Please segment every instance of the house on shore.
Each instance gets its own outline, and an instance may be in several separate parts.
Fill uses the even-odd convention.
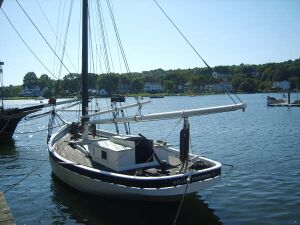
[[[148,93],[158,93],[163,91],[163,88],[161,84],[160,83],[146,82],[144,85],[144,91]]]
[[[290,82],[288,81],[281,81],[277,82],[273,82],[272,88],[274,89],[289,90],[290,88]]]
[[[227,91],[232,91],[233,89],[232,84],[226,81],[222,82],[213,84],[206,85],[204,86],[204,90],[208,92],[219,93]]]
[[[41,90],[39,86],[34,86],[32,87],[25,87],[23,90],[23,91],[22,95],[26,97],[37,97],[42,95],[42,94]]]

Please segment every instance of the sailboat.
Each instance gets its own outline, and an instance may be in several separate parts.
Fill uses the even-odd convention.
[[[13,135],[20,121],[25,118],[30,114],[35,113],[39,111],[44,108],[56,106],[61,105],[65,105],[71,103],[77,102],[80,100],[78,99],[70,99],[57,102],[56,103],[56,99],[52,98],[49,99],[48,103],[34,105],[20,108],[16,107],[5,107],[3,99],[3,83],[2,85],[3,77],[3,71],[2,67],[4,64],[4,62],[0,61],[0,70],[1,92],[1,96],[0,119],[0,143],[3,142],[11,141],[13,137]],[[45,114],[45,112],[42,113]],[[34,115],[37,116],[39,115]]]
[[[19,108],[6,108],[4,107],[3,96],[3,87],[2,83],[3,79],[3,71],[2,67],[4,64],[4,62],[0,61],[0,70],[1,90],[1,97],[0,118],[0,142],[11,140],[15,130],[19,122],[25,117],[29,114],[32,113],[37,112],[40,108],[41,110],[42,106],[34,106]]]
[[[240,110],[244,110],[247,105],[243,102],[221,106],[148,114],[144,115],[140,114],[130,117],[116,117],[105,119],[95,119],[97,115],[112,112],[116,114],[127,108],[135,106],[141,107],[145,102],[139,101],[135,104],[116,107],[110,110],[89,114],[88,105],[88,23],[88,0],[82,0],[82,7],[82,113],[80,122],[67,122],[57,131],[49,134],[48,149],[53,174],[66,184],[80,191],[92,194],[115,198],[164,201],[169,200],[177,200],[184,195],[192,195],[219,182],[221,178],[221,163],[189,152],[190,129],[189,118],[193,116],[198,116]],[[179,134],[180,144],[180,150],[176,149],[164,141],[150,139],[141,134],[123,134],[96,129],[97,125],[110,124],[115,125],[121,123],[176,119],[181,118],[183,122],[183,127]],[[50,125],[56,116],[62,117],[54,110],[51,116]]]

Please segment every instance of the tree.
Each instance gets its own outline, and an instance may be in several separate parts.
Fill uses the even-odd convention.
[[[35,87],[38,83],[38,79],[35,73],[33,72],[29,72],[24,76],[23,81],[23,87],[31,88]]]
[[[258,90],[263,91],[267,91],[271,90],[272,86],[272,82],[270,81],[262,81],[264,82],[260,82],[258,86]]]
[[[43,74],[39,77],[41,78],[38,78],[38,86],[39,86],[41,90],[45,88],[46,87],[48,87],[50,89],[52,86],[52,81],[48,75],[47,74]]]
[[[131,84],[131,91],[134,93],[138,93],[142,91],[143,89],[143,83],[139,80],[138,79],[134,80]]]
[[[80,79],[79,74],[71,73],[63,77],[62,85],[64,90],[69,92],[70,93],[76,93],[80,92],[81,88],[80,87]]]
[[[205,77],[200,75],[201,76],[196,75],[198,76],[193,76],[191,80],[192,86],[197,87],[197,91],[199,92],[204,89],[203,88],[203,87],[205,84]]]
[[[131,82],[130,81],[129,77],[126,75],[121,75],[120,78],[120,84],[125,85],[130,85]]]
[[[278,66],[278,69],[277,67],[273,74],[273,81],[281,81],[288,80],[289,76],[289,72],[288,72],[287,68],[282,65],[280,66]]]
[[[100,75],[97,79],[97,83],[99,88],[104,88],[107,92],[111,94],[115,92],[117,92],[119,85],[119,76],[116,74],[110,73],[112,74]]]
[[[231,80],[232,86],[234,91],[238,91],[239,88],[241,83],[242,82],[244,78],[240,75],[238,76],[234,76]]]
[[[289,88],[299,90],[300,86],[300,77],[294,76],[289,78],[289,83],[290,81],[291,87]]]
[[[88,80],[89,88],[92,89],[96,89],[97,87],[97,79],[98,75],[91,73],[92,74],[88,74]]]
[[[243,80],[240,84],[239,89],[244,92],[251,93],[257,92],[257,85],[255,80],[251,78],[247,78]]]
[[[174,93],[176,89],[175,87],[175,83],[174,85],[173,81],[167,80],[162,80],[163,88],[164,86],[164,91],[168,93]]]

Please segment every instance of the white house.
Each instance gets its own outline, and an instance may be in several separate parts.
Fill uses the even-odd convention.
[[[130,85],[128,84],[121,84],[118,89],[120,93],[129,93],[130,91]]]
[[[205,85],[205,89],[206,91],[218,93],[219,92],[231,91],[233,90],[232,85],[231,83],[227,82],[220,82],[222,83],[218,83],[207,85]]]
[[[23,91],[23,96],[32,97],[37,97],[41,95],[41,91],[39,87],[37,86],[35,86],[31,88],[27,87],[25,87]]]
[[[162,92],[163,89],[161,84],[159,83],[146,82],[144,85],[144,91],[147,92]]]
[[[275,88],[279,89],[284,90],[289,90],[290,88],[290,82],[288,81],[281,81],[279,82],[273,82],[272,88],[277,89]]]

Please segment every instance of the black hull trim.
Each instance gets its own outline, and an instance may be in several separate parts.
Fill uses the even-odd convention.
[[[11,140],[15,130],[18,125],[19,122],[27,115],[33,112],[35,112],[38,110],[34,110],[24,111],[21,109],[15,108],[17,109],[7,109],[2,111],[0,115],[0,141],[3,142],[1,141]]]
[[[187,175],[183,175],[179,177],[174,178],[158,179],[135,179],[125,178],[120,176],[110,175],[89,170],[83,169],[74,164],[66,163],[55,156],[53,152],[49,151],[50,158],[61,166],[75,173],[97,180],[105,182],[112,183],[119,185],[122,185],[130,187],[145,188],[162,188],[173,187],[186,184],[189,176]],[[207,179],[216,177],[221,175],[221,167],[211,171],[205,172],[197,172],[191,176],[189,183],[195,183],[193,182],[203,181]]]

